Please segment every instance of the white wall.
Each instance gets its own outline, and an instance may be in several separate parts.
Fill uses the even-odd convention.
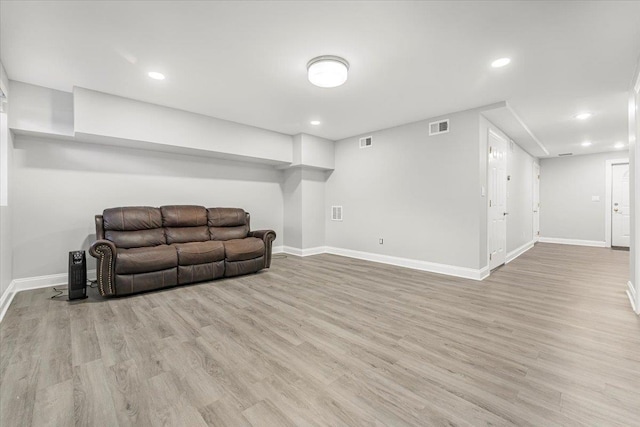
[[[630,259],[630,279],[628,283],[628,294],[636,313],[640,314],[640,251],[638,247],[640,243],[640,172],[638,169],[640,166],[640,151],[638,144],[640,141],[640,117],[638,112],[640,109],[640,58],[639,58],[630,90],[628,110],[629,116],[629,146],[630,168],[630,200],[632,209],[631,224]]]
[[[345,139],[335,143],[335,170],[328,179],[326,189],[326,206],[343,205],[343,222],[332,221],[326,208],[326,246],[475,269],[482,267],[487,263],[479,257],[480,238],[479,211],[484,205],[480,191],[479,112],[471,110],[440,117],[450,119],[451,132],[429,137],[428,123],[440,118],[426,120]],[[373,135],[373,147],[359,149],[359,137]],[[384,238],[384,245],[379,245],[378,238]]]
[[[252,229],[271,228],[278,234],[276,245],[281,244],[283,237],[283,218],[282,173],[270,166],[130,149],[22,136],[15,137],[14,165],[12,190],[13,216],[13,278],[32,277],[66,272],[68,251],[87,248],[95,237],[94,215],[109,207],[135,205],[199,204],[208,207],[222,206],[241,207],[251,213]]]
[[[605,160],[627,158],[630,154],[626,151],[611,152],[587,155],[565,157],[545,158],[540,160],[540,235],[544,238],[555,238],[580,240],[605,243]],[[597,202],[592,201],[592,196],[598,196],[601,200]]]
[[[509,214],[507,217],[507,251],[511,252],[533,241],[533,165],[535,159],[516,144],[513,144],[508,152],[507,173],[510,179],[507,183],[507,210]]]
[[[263,129],[184,111],[133,100],[76,87],[73,92],[74,106],[74,130],[81,139],[96,135],[102,137],[155,144],[156,146],[174,149],[176,147],[255,159],[287,164],[292,162],[292,141],[291,136]]]
[[[301,215],[302,219],[302,249],[309,249],[325,246],[325,220],[328,210],[325,206],[325,189],[328,172],[316,170],[302,169],[302,194],[303,194]]]
[[[293,137],[293,165],[301,165],[313,168],[328,170],[334,169],[335,162],[334,157],[334,142],[326,139],[306,134],[298,134]]]
[[[73,113],[73,95],[69,93],[15,81],[10,81],[10,87],[13,95],[11,105],[11,115],[9,124],[12,129],[20,129],[58,135],[73,135],[74,131]]]
[[[328,172],[311,168],[295,167],[284,171],[283,189],[284,207],[284,243],[286,250],[298,255],[304,254],[303,250],[325,246],[325,188]]]
[[[13,278],[12,261],[12,241],[11,237],[12,223],[12,211],[14,195],[8,191],[13,179],[12,175],[13,153],[13,145],[12,136],[8,126],[8,113],[0,113],[0,163],[2,164],[0,174],[0,187],[2,187],[3,196],[0,205],[0,299],[5,293]],[[9,99],[9,82],[4,67],[0,63],[0,86]]]
[[[284,217],[284,237],[283,242],[284,246],[291,248],[302,249],[302,198],[303,194],[302,183],[302,169],[297,167],[295,168],[284,170],[283,191]]]

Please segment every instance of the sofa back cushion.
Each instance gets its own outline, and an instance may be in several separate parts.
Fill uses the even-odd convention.
[[[121,207],[103,210],[103,226],[106,239],[112,241],[117,247],[124,248],[130,248],[156,246],[166,244],[166,240],[162,223],[162,218],[160,209],[151,207]]]
[[[235,239],[241,239],[247,237],[249,230],[249,225],[246,212],[242,209],[236,208],[209,208],[207,211],[209,231],[211,240],[216,240],[223,241]]]
[[[201,206],[177,205],[179,206],[164,206],[160,208],[162,216],[162,220],[168,244],[177,243],[200,242],[208,241],[210,239],[208,225],[207,210]]]

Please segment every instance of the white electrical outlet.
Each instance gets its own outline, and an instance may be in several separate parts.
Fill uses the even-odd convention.
[[[383,243],[383,238],[379,238],[379,244],[382,245]]]

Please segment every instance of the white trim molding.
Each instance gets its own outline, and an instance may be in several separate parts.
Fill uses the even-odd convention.
[[[482,280],[489,276],[489,266],[479,269],[475,269],[435,263],[380,254],[365,252],[333,247],[327,247],[323,246],[305,249],[283,246],[283,252],[291,255],[303,257],[322,254],[326,253],[341,256],[397,266],[419,270],[475,280]]]
[[[536,240],[533,240],[529,242],[512,251],[507,254],[505,264],[507,264],[514,260],[521,255],[532,248],[533,248]]]
[[[283,246],[282,252],[292,255],[296,256],[303,257],[321,254],[326,253],[326,247],[322,246],[318,247],[304,249],[287,246]]]
[[[5,291],[0,297],[0,323],[5,315],[7,310],[11,303],[15,294],[15,283],[13,280],[9,285]]]
[[[628,296],[633,310],[636,314],[640,315],[640,306],[636,304],[636,301],[638,301],[638,296],[636,295],[636,291],[631,281],[628,281],[627,284],[628,288],[626,292]]]
[[[441,264],[418,260],[397,257],[372,253],[332,247],[326,247],[326,253],[369,261],[392,265],[424,271],[465,278],[479,281],[489,276],[489,267],[487,266],[481,269],[477,269]]]
[[[605,161],[605,247],[611,247],[611,229],[612,223],[611,212],[612,208],[611,204],[612,194],[612,166],[620,164],[629,164],[629,159],[620,158],[622,159],[610,159]]]
[[[570,245],[582,246],[599,247],[606,247],[606,243],[603,241],[597,241],[574,239],[557,238],[547,237],[540,237],[538,241],[542,243],[548,243]]]
[[[5,314],[13,299],[18,292],[29,290],[45,288],[63,285],[68,285],[68,273],[57,274],[18,279],[14,279],[0,298],[0,322],[3,319]],[[88,280],[96,280],[96,269],[86,271]]]

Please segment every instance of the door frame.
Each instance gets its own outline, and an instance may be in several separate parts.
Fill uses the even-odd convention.
[[[537,161],[533,161],[532,170],[532,176],[533,180],[532,185],[532,235],[532,239],[534,242],[538,242],[540,237],[539,233],[540,229],[540,165]],[[538,207],[534,206],[535,202],[536,186],[537,187],[538,203]],[[536,231],[535,216],[536,216],[534,210],[537,209],[537,214],[538,220],[537,229]]]
[[[612,239],[611,231],[612,221],[611,215],[612,181],[612,168],[614,165],[629,164],[629,158],[621,158],[619,159],[610,159],[605,161],[605,247],[610,248]]]
[[[488,152],[490,144],[489,141],[491,135],[505,142],[505,158],[506,166],[505,171],[508,172],[509,152],[509,146],[510,140],[501,134],[499,130],[489,127],[487,134],[487,145],[485,154],[487,157],[487,161],[486,182],[489,182]],[[491,269],[491,262],[490,257],[491,249],[490,244],[491,220],[489,216],[489,205],[487,201],[485,205],[487,216],[487,232],[486,236],[487,244],[487,253],[486,260],[490,275]],[[504,247],[505,255],[505,263],[500,265],[506,265],[507,261],[507,243],[508,239],[507,234],[507,230],[505,230],[505,243]],[[505,211],[507,207],[507,194],[505,191]],[[507,188],[508,183],[505,181],[505,189]],[[489,195],[488,186],[487,187],[487,196]],[[506,223],[507,219],[505,217],[505,229],[506,227]],[[505,174],[505,180],[507,179],[507,174]]]

